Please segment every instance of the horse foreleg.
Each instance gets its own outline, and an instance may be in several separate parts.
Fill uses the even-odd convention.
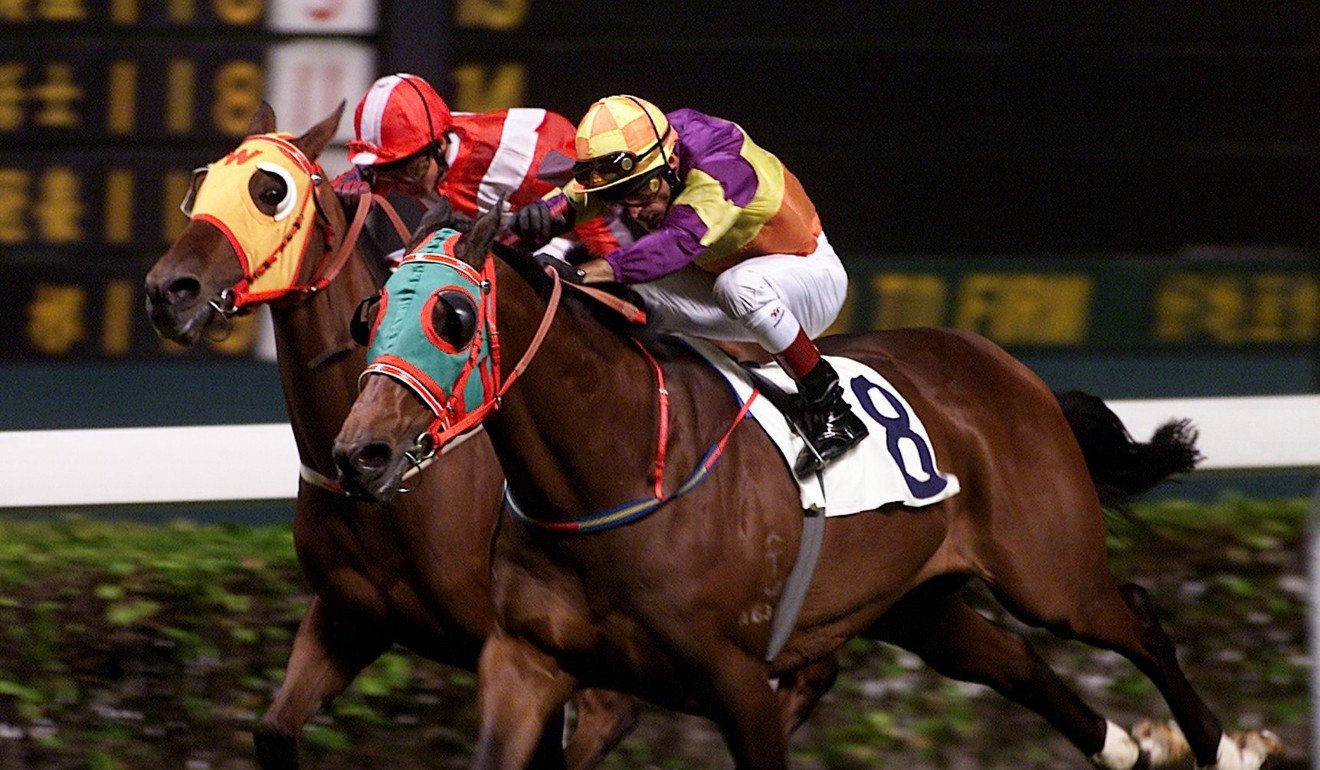
[[[999,627],[971,608],[963,598],[961,581],[933,581],[909,593],[878,622],[870,635],[915,653],[940,674],[953,679],[987,685],[1005,697],[1041,715],[1097,766],[1109,770],[1127,770],[1146,766],[1149,757],[1143,757],[1135,740],[1124,730],[1095,712],[1063,682],[1022,636]]]
[[[605,755],[637,727],[641,709],[640,702],[635,698],[609,690],[587,689],[579,692],[574,698],[577,714],[576,726],[564,750],[566,765],[572,770],[589,770],[599,765]]]
[[[478,664],[478,704],[481,726],[476,750],[471,767],[475,770],[520,770],[527,767],[535,755],[539,767],[555,766],[555,749],[562,733],[544,728],[557,715],[562,720],[563,707],[576,687],[576,680],[561,669],[553,658],[526,642],[510,636],[497,629],[484,644]],[[563,750],[559,746],[557,766],[563,767]]]
[[[695,675],[691,684],[723,735],[733,757],[737,770],[785,770],[787,766],[786,739],[780,720],[779,705],[767,678],[765,663],[739,651],[704,662],[710,664]]]
[[[527,765],[528,770],[567,770],[563,740],[565,729],[565,721],[564,708],[553,709],[543,727],[532,757]]]
[[[303,726],[326,700],[342,692],[362,669],[380,656],[390,645],[389,641],[379,637],[364,635],[359,629],[337,624],[319,597],[314,597],[296,633],[284,680],[276,694],[272,704],[253,731],[253,740],[259,766],[264,770],[290,770],[298,767],[298,737]]]
[[[833,686],[839,671],[838,659],[832,656],[812,663],[781,676],[777,692],[781,722],[785,736],[791,736],[807,719],[823,695]]]

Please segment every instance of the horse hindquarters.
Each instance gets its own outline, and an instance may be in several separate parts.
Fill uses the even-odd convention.
[[[981,481],[995,491],[991,548],[982,549],[988,581],[999,600],[1019,619],[1057,634],[1124,655],[1153,682],[1166,701],[1201,767],[1214,767],[1221,752],[1236,749],[1224,735],[1219,722],[1192,687],[1176,658],[1174,646],[1158,623],[1144,591],[1134,585],[1120,588],[1107,563],[1101,495],[1110,503],[1121,503],[1173,472],[1186,469],[1186,459],[1195,455],[1190,443],[1194,435],[1183,426],[1165,429],[1150,443],[1133,442],[1115,416],[1111,419],[1079,419],[1075,402],[1065,398],[1058,403],[1039,403],[1034,414],[1004,415],[1008,419],[1035,421],[1036,444],[1025,458],[1015,457],[992,478]],[[1092,410],[1098,405],[1112,417],[1100,401],[1088,396],[1080,402]],[[1260,766],[1227,758],[1225,767],[1248,768]],[[1042,468],[1053,468],[1052,478],[1031,479]],[[1022,507],[1027,499],[1036,504],[1030,510]],[[1053,500],[1049,508],[1040,507],[1041,500]],[[1042,495],[1040,484],[1050,485]]]

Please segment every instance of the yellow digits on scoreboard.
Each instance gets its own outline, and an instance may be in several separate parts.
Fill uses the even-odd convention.
[[[465,64],[454,67],[452,78],[455,85],[455,105],[458,110],[474,112],[487,112],[521,105],[525,103],[526,67],[521,64],[505,62],[494,68],[481,64]]]
[[[459,0],[454,15],[456,26],[464,28],[481,28],[497,30],[509,30],[522,24],[526,17],[529,4],[527,0]]]
[[[230,61],[218,70],[214,79],[214,101],[212,107],[212,119],[216,128],[226,134],[237,137],[245,136],[251,117],[261,105],[264,82],[262,68],[252,61]]]

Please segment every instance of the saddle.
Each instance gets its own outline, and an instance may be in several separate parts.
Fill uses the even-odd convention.
[[[928,506],[957,494],[961,487],[956,476],[938,469],[934,447],[917,414],[892,384],[868,366],[851,359],[829,355],[828,359],[839,373],[845,399],[867,424],[871,434],[847,454],[829,463],[819,475],[797,480],[804,509],[824,510],[827,516],[839,516],[877,509],[887,504],[899,503],[913,507]],[[751,398],[755,389],[761,395],[750,405],[750,413],[779,449],[789,472],[804,443],[792,425],[800,420],[801,408],[793,379],[776,364],[746,365],[738,363],[754,356],[746,348],[689,337],[678,338],[723,375],[741,405]],[[737,361],[728,354],[730,350],[737,354]]]

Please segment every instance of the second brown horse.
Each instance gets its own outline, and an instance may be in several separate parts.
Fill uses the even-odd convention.
[[[299,767],[298,739],[303,726],[322,705],[348,687],[359,672],[396,643],[440,663],[474,669],[484,639],[495,624],[489,584],[489,545],[498,515],[503,476],[484,434],[454,449],[415,480],[413,492],[382,508],[303,479],[299,487],[293,519],[294,545],[302,572],[315,595],[295,635],[284,681],[253,733],[258,760],[264,770],[282,770]],[[281,381],[300,460],[314,475],[333,476],[332,440],[353,401],[364,353],[349,338],[348,323],[360,298],[375,291],[380,280],[363,256],[353,253],[325,286],[315,291],[292,291],[271,304]],[[228,312],[224,293],[246,277],[235,247],[216,224],[194,218],[146,277],[148,311],[160,335],[190,346]],[[637,706],[634,700],[605,691],[579,696],[580,722],[566,753],[569,767],[589,768],[636,724]],[[325,184],[311,185],[319,199],[309,205],[316,219],[294,283],[309,287],[337,251],[357,245],[342,243],[349,226],[345,207],[358,205],[356,196],[341,201]],[[273,218],[276,203],[294,193],[279,173],[255,169],[243,187],[222,191],[240,201],[246,195],[253,209]],[[300,137],[284,137],[291,150],[313,163],[334,134],[341,112],[336,112]],[[538,767],[564,767],[565,754],[553,729],[540,747]],[[252,119],[249,135],[266,135],[275,131],[275,114],[265,104]],[[238,238],[245,230],[221,221],[227,232]]]

